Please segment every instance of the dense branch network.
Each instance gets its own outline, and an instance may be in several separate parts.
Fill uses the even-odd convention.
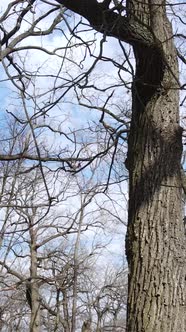
[[[159,39],[156,37],[150,24],[148,25],[142,21],[128,8],[126,8],[126,15],[121,14],[121,12],[116,10],[116,7],[110,8],[109,6],[112,1],[106,0],[100,3],[95,0],[57,0],[57,2],[63,5],[67,8],[82,16],[87,19],[92,27],[106,36],[112,36],[133,46],[136,62],[136,73],[133,87],[134,87],[139,102],[143,108],[157,90],[160,88],[162,79],[164,74],[164,70],[166,65],[166,61],[164,55],[163,46]],[[151,58],[151,62],[147,61]]]
[[[137,20],[132,20],[127,17],[120,14],[114,11],[114,7],[113,9],[108,8],[111,1],[103,1],[102,3],[98,3],[97,0],[57,0],[57,2],[63,5],[67,8],[80,15],[87,19],[92,27],[96,30],[108,36],[115,37],[132,45],[134,45],[137,43],[148,46],[153,46],[155,42],[154,37],[150,29],[146,26]]]

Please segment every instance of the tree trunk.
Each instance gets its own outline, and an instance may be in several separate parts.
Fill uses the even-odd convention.
[[[129,139],[127,164],[129,169],[129,207],[128,228],[126,242],[126,250],[129,268],[128,304],[127,311],[127,332],[161,332],[186,331],[185,299],[186,295],[186,248],[183,224],[181,169],[180,163],[182,151],[182,129],[179,125],[179,90],[177,56],[173,41],[173,36],[171,26],[166,16],[166,0],[126,0],[126,11],[127,17],[107,9],[110,2],[106,0],[101,5],[95,0],[56,0],[61,4],[85,17],[95,29],[108,35],[113,36],[132,45],[136,61],[136,73],[133,84],[132,95],[132,119]]]
[[[32,226],[30,229],[31,244],[30,245],[31,264],[30,269],[30,286],[31,306],[31,313],[30,328],[30,332],[40,332],[40,306],[39,287],[37,277],[37,254],[36,239],[36,235],[34,230]]]
[[[78,226],[78,230],[75,243],[73,261],[74,259],[74,266],[73,285],[73,290],[72,309],[72,323],[71,332],[75,332],[76,330],[77,311],[77,303],[78,297],[77,299],[78,293],[78,284],[79,266],[79,257],[80,242],[81,232],[84,214],[84,210],[83,205],[82,203],[82,208],[80,212],[80,214]]]
[[[64,332],[70,332],[70,320],[69,316],[68,305],[67,290],[64,288],[61,289],[61,290],[63,297],[62,305],[63,309],[64,321],[65,321]]]
[[[137,45],[133,47],[136,60],[136,76],[133,83],[132,100],[133,104],[131,128],[128,147],[129,182],[129,212],[128,229],[126,243],[126,249],[129,267],[129,273],[127,325],[127,332],[169,332],[186,330],[185,299],[186,292],[185,275],[186,251],[182,211],[182,191],[180,162],[182,151],[182,130],[179,124],[179,111],[178,68],[176,51],[173,44],[171,27],[166,17],[164,2],[155,0],[144,10],[137,1],[128,1],[132,7],[132,17],[136,16],[146,24],[150,24],[155,36],[159,40],[162,53],[157,54],[155,50]]]

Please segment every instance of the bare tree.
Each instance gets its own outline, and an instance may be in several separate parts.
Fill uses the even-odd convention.
[[[85,178],[65,175],[63,182],[67,181],[68,185],[64,187],[62,192],[61,182],[43,167],[44,176],[47,182],[47,188],[52,189],[52,197],[58,197],[59,201],[52,201],[52,205],[46,199],[46,188],[40,168],[31,168],[26,165],[24,159],[19,159],[14,162],[14,167],[7,167],[13,162],[7,161],[2,162],[1,169],[3,182],[1,206],[4,210],[4,221],[2,231],[2,240],[0,264],[1,268],[1,293],[3,298],[1,315],[2,331],[8,327],[11,332],[18,328],[21,332],[27,330],[34,332],[44,329],[48,331],[59,331],[70,332],[76,329],[77,321],[79,330],[82,323],[80,319],[87,307],[80,297],[85,291],[81,280],[93,264],[92,259],[99,256],[104,247],[101,232],[105,232],[101,215],[101,207],[96,203],[102,201],[96,196],[103,195],[99,187],[94,182],[94,171],[88,182]],[[20,139],[19,134],[16,139],[12,136],[13,148],[19,147]],[[86,235],[89,231],[93,234],[85,241]],[[109,215],[104,202],[103,212]],[[84,236],[85,245],[81,245],[81,236]],[[25,145],[24,136],[21,136],[21,144]],[[89,276],[92,283],[95,281]],[[15,314],[11,315],[13,309]],[[110,243],[110,239],[105,240]]]
[[[101,192],[106,194],[109,185],[120,183],[128,177],[125,165],[129,173],[129,209],[126,251],[129,268],[129,280],[127,314],[127,332],[134,332],[161,332],[184,331],[186,327],[185,312],[185,235],[183,221],[183,208],[182,191],[186,192],[184,176],[181,165],[183,131],[179,122],[179,90],[181,90],[181,106],[184,111],[185,104],[185,82],[184,72],[185,60],[183,47],[185,4],[170,2],[163,0],[140,1],[136,0],[119,1],[109,0],[102,1],[92,0],[59,0],[55,2],[33,1],[14,1],[4,5],[0,20],[1,24],[1,44],[0,57],[4,71],[1,83],[11,86],[14,102],[9,101],[2,107],[7,110],[8,117],[15,120],[19,127],[18,136],[27,131],[29,138],[29,145],[25,140],[13,149],[4,149],[0,155],[0,159],[8,165],[25,160],[28,172],[38,169],[42,181],[43,199],[39,198],[36,207],[41,209],[41,220],[51,212],[55,204],[66,199],[64,188],[73,182],[64,181],[66,172],[80,176],[80,172],[88,179],[92,170],[95,169],[93,180]],[[16,231],[21,228],[25,204],[20,206],[17,194],[9,194],[11,204],[7,199],[6,191],[2,186],[3,198],[9,203],[1,205],[10,209],[21,208],[21,215],[16,223]],[[63,306],[64,314],[68,317],[68,293],[63,290],[64,301]],[[50,45],[50,33],[58,38],[55,47]],[[183,75],[179,81],[178,58]],[[103,306],[98,310],[102,326]],[[73,309],[77,313],[77,300],[75,295]],[[108,44],[112,44],[115,54],[109,49]],[[130,90],[132,95],[132,107],[129,100]],[[128,142],[128,154],[126,159],[126,142]],[[56,303],[58,309],[60,300],[58,295]],[[43,54],[40,64],[38,54]],[[168,19],[174,17],[172,25]],[[12,204],[12,198],[16,198],[16,203]],[[113,217],[119,215],[112,210]],[[38,63],[33,63],[36,55]],[[6,220],[11,220],[8,212]],[[78,291],[75,284],[74,295]],[[34,41],[31,47],[30,38]],[[74,317],[73,330],[76,323]]]

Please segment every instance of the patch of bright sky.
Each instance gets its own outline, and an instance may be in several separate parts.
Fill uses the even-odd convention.
[[[172,0],[168,3],[173,6],[168,7],[169,18],[173,26],[174,34],[174,41],[179,53],[183,56],[183,59],[186,59],[186,49],[185,45],[186,31],[186,5],[184,1],[180,0],[176,1]],[[186,117],[185,119],[186,111],[186,92],[185,88],[186,76],[186,69],[185,62],[179,59],[179,67],[180,75],[179,80],[182,87],[182,89],[180,89],[180,121],[181,125],[185,130],[186,126]],[[186,163],[185,152],[185,136],[184,134],[183,139],[183,164],[184,168],[186,168],[185,161]]]

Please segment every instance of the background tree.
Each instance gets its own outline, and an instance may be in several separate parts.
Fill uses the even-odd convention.
[[[47,188],[52,191],[52,197],[58,197],[58,201],[48,202],[42,175],[38,167],[31,168],[21,157],[16,161],[4,161],[1,165],[2,186],[1,191],[1,210],[3,223],[1,231],[1,250],[0,263],[1,277],[0,281],[2,302],[1,323],[2,331],[16,331],[14,330],[35,332],[41,330],[70,332],[74,330],[80,331],[83,324],[91,316],[91,322],[96,325],[96,314],[89,314],[93,306],[94,298],[91,302],[86,299],[91,296],[91,289],[95,291],[96,275],[94,271],[97,265],[96,260],[106,259],[106,253],[112,240],[113,234],[110,229],[113,223],[117,225],[119,217],[117,217],[117,204],[113,204],[114,210],[110,206],[110,197],[102,193],[98,184],[94,182],[94,172],[92,168],[92,175],[89,179],[70,175],[63,178],[63,189],[58,179],[47,168],[43,168],[44,179],[46,179]],[[10,143],[8,154],[26,144],[31,147],[31,143],[28,139],[28,135],[16,135],[18,125],[14,124],[9,131]],[[121,263],[119,258],[114,270],[115,274],[120,267]],[[100,281],[104,282],[104,275],[98,283],[100,288]],[[105,266],[100,264],[103,273]],[[115,301],[114,296],[111,303]]]

